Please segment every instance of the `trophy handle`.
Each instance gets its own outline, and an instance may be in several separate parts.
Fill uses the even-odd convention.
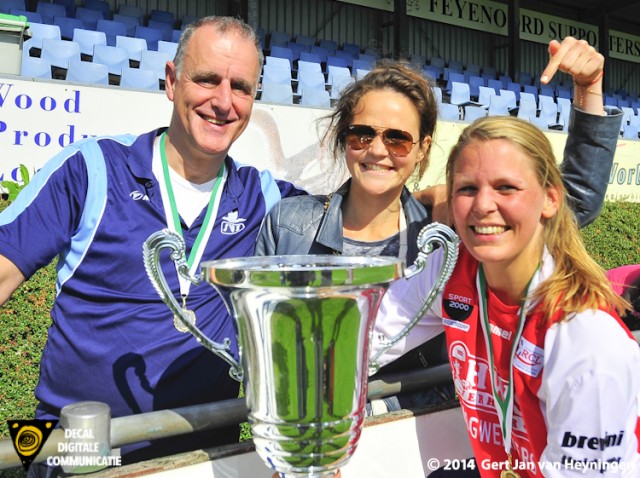
[[[408,335],[411,330],[429,309],[438,295],[442,292],[454,269],[458,257],[459,245],[459,238],[451,228],[441,223],[431,223],[423,228],[418,235],[417,241],[419,252],[413,264],[405,270],[404,277],[409,278],[421,272],[425,267],[430,254],[434,251],[436,245],[440,245],[444,251],[443,265],[438,279],[430,291],[420,310],[404,328],[394,337],[381,344],[381,349],[370,359],[369,366],[370,374],[377,372],[380,368],[378,360],[382,355],[401,339]]]
[[[169,249],[171,258],[176,265],[176,269],[181,276],[197,285],[201,281],[200,277],[194,277],[189,274],[189,269],[185,257],[185,243],[181,236],[167,228],[150,235],[143,245],[143,259],[147,274],[155,289],[174,315],[184,327],[189,332],[205,347],[230,365],[230,376],[236,380],[241,382],[243,378],[243,371],[240,365],[229,352],[231,340],[226,337],[222,343],[217,343],[206,336],[192,321],[182,307],[178,304],[167,283],[160,264],[160,252],[165,249]]]

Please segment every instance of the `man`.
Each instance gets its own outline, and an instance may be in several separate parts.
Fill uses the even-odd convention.
[[[291,184],[274,180],[269,173],[238,165],[226,154],[249,122],[263,58],[254,31],[237,19],[211,16],[190,25],[183,34],[174,62],[166,63],[166,95],[175,104],[169,127],[141,135],[91,139],[75,143],[51,159],[0,218],[0,302],[4,302],[24,280],[59,254],[56,300],[51,313],[53,321],[42,357],[40,377],[35,393],[39,401],[36,418],[56,418],[64,405],[83,400],[106,401],[115,417],[238,397],[239,384],[229,377],[229,366],[198,343],[191,335],[175,330],[170,310],[160,299],[146,275],[141,246],[151,233],[168,227],[182,233],[189,253],[195,257],[194,270],[204,260],[251,255],[262,219],[271,206],[283,196],[301,193]],[[199,328],[216,343],[231,338],[233,355],[238,355],[233,324],[222,301],[208,284],[197,287],[180,284],[169,256],[163,258],[165,275],[171,287],[197,316]],[[123,449],[123,463],[187,449],[237,441],[238,426],[227,429]]]

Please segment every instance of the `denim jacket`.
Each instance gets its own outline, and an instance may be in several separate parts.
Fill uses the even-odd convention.
[[[574,211],[581,227],[590,224],[600,213],[607,188],[622,119],[622,112],[615,108],[607,108],[608,115],[602,116],[588,114],[572,107],[563,161],[561,166],[570,204]],[[256,245],[255,255],[330,254],[341,254],[343,249],[343,230],[341,206],[344,196],[349,192],[350,179],[331,195],[300,196],[283,199],[273,207],[264,220]],[[423,226],[431,222],[431,211],[420,204],[405,187],[400,195],[407,221],[409,243],[406,261],[408,266],[416,259],[417,247],[414,239]]]

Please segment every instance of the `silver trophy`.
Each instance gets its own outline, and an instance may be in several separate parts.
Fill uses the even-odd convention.
[[[355,450],[364,421],[368,374],[378,368],[376,360],[369,361],[369,343],[379,303],[390,281],[418,273],[437,244],[444,248],[445,259],[439,280],[430,293],[423,309],[407,327],[385,345],[385,350],[406,335],[442,290],[454,267],[458,251],[458,238],[448,226],[433,223],[422,231],[418,240],[421,251],[414,265],[404,271],[401,259],[386,257],[359,257],[322,255],[250,257],[203,262],[201,277],[190,277],[186,263],[184,242],[180,236],[168,230],[153,233],[144,244],[144,260],[150,280],[182,328],[191,333],[207,348],[230,364],[230,375],[240,381],[245,379],[245,395],[249,412],[249,421],[256,450],[267,466],[286,476],[318,478],[330,477],[347,462]],[[195,324],[195,315],[180,306],[169,289],[160,266],[160,252],[169,248],[179,274],[196,284],[203,280],[212,285],[223,298],[235,320],[242,366],[230,354],[230,339],[218,344],[205,336]]]

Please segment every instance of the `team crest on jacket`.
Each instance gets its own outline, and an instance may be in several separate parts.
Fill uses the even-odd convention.
[[[240,232],[245,229],[245,224],[246,219],[238,217],[238,210],[229,213],[222,218],[221,233],[225,235],[234,235]]]
[[[465,286],[459,285],[452,287],[447,287],[444,292],[443,299],[443,307],[449,317],[454,320],[463,321],[469,318],[475,307],[475,297],[471,289]]]

